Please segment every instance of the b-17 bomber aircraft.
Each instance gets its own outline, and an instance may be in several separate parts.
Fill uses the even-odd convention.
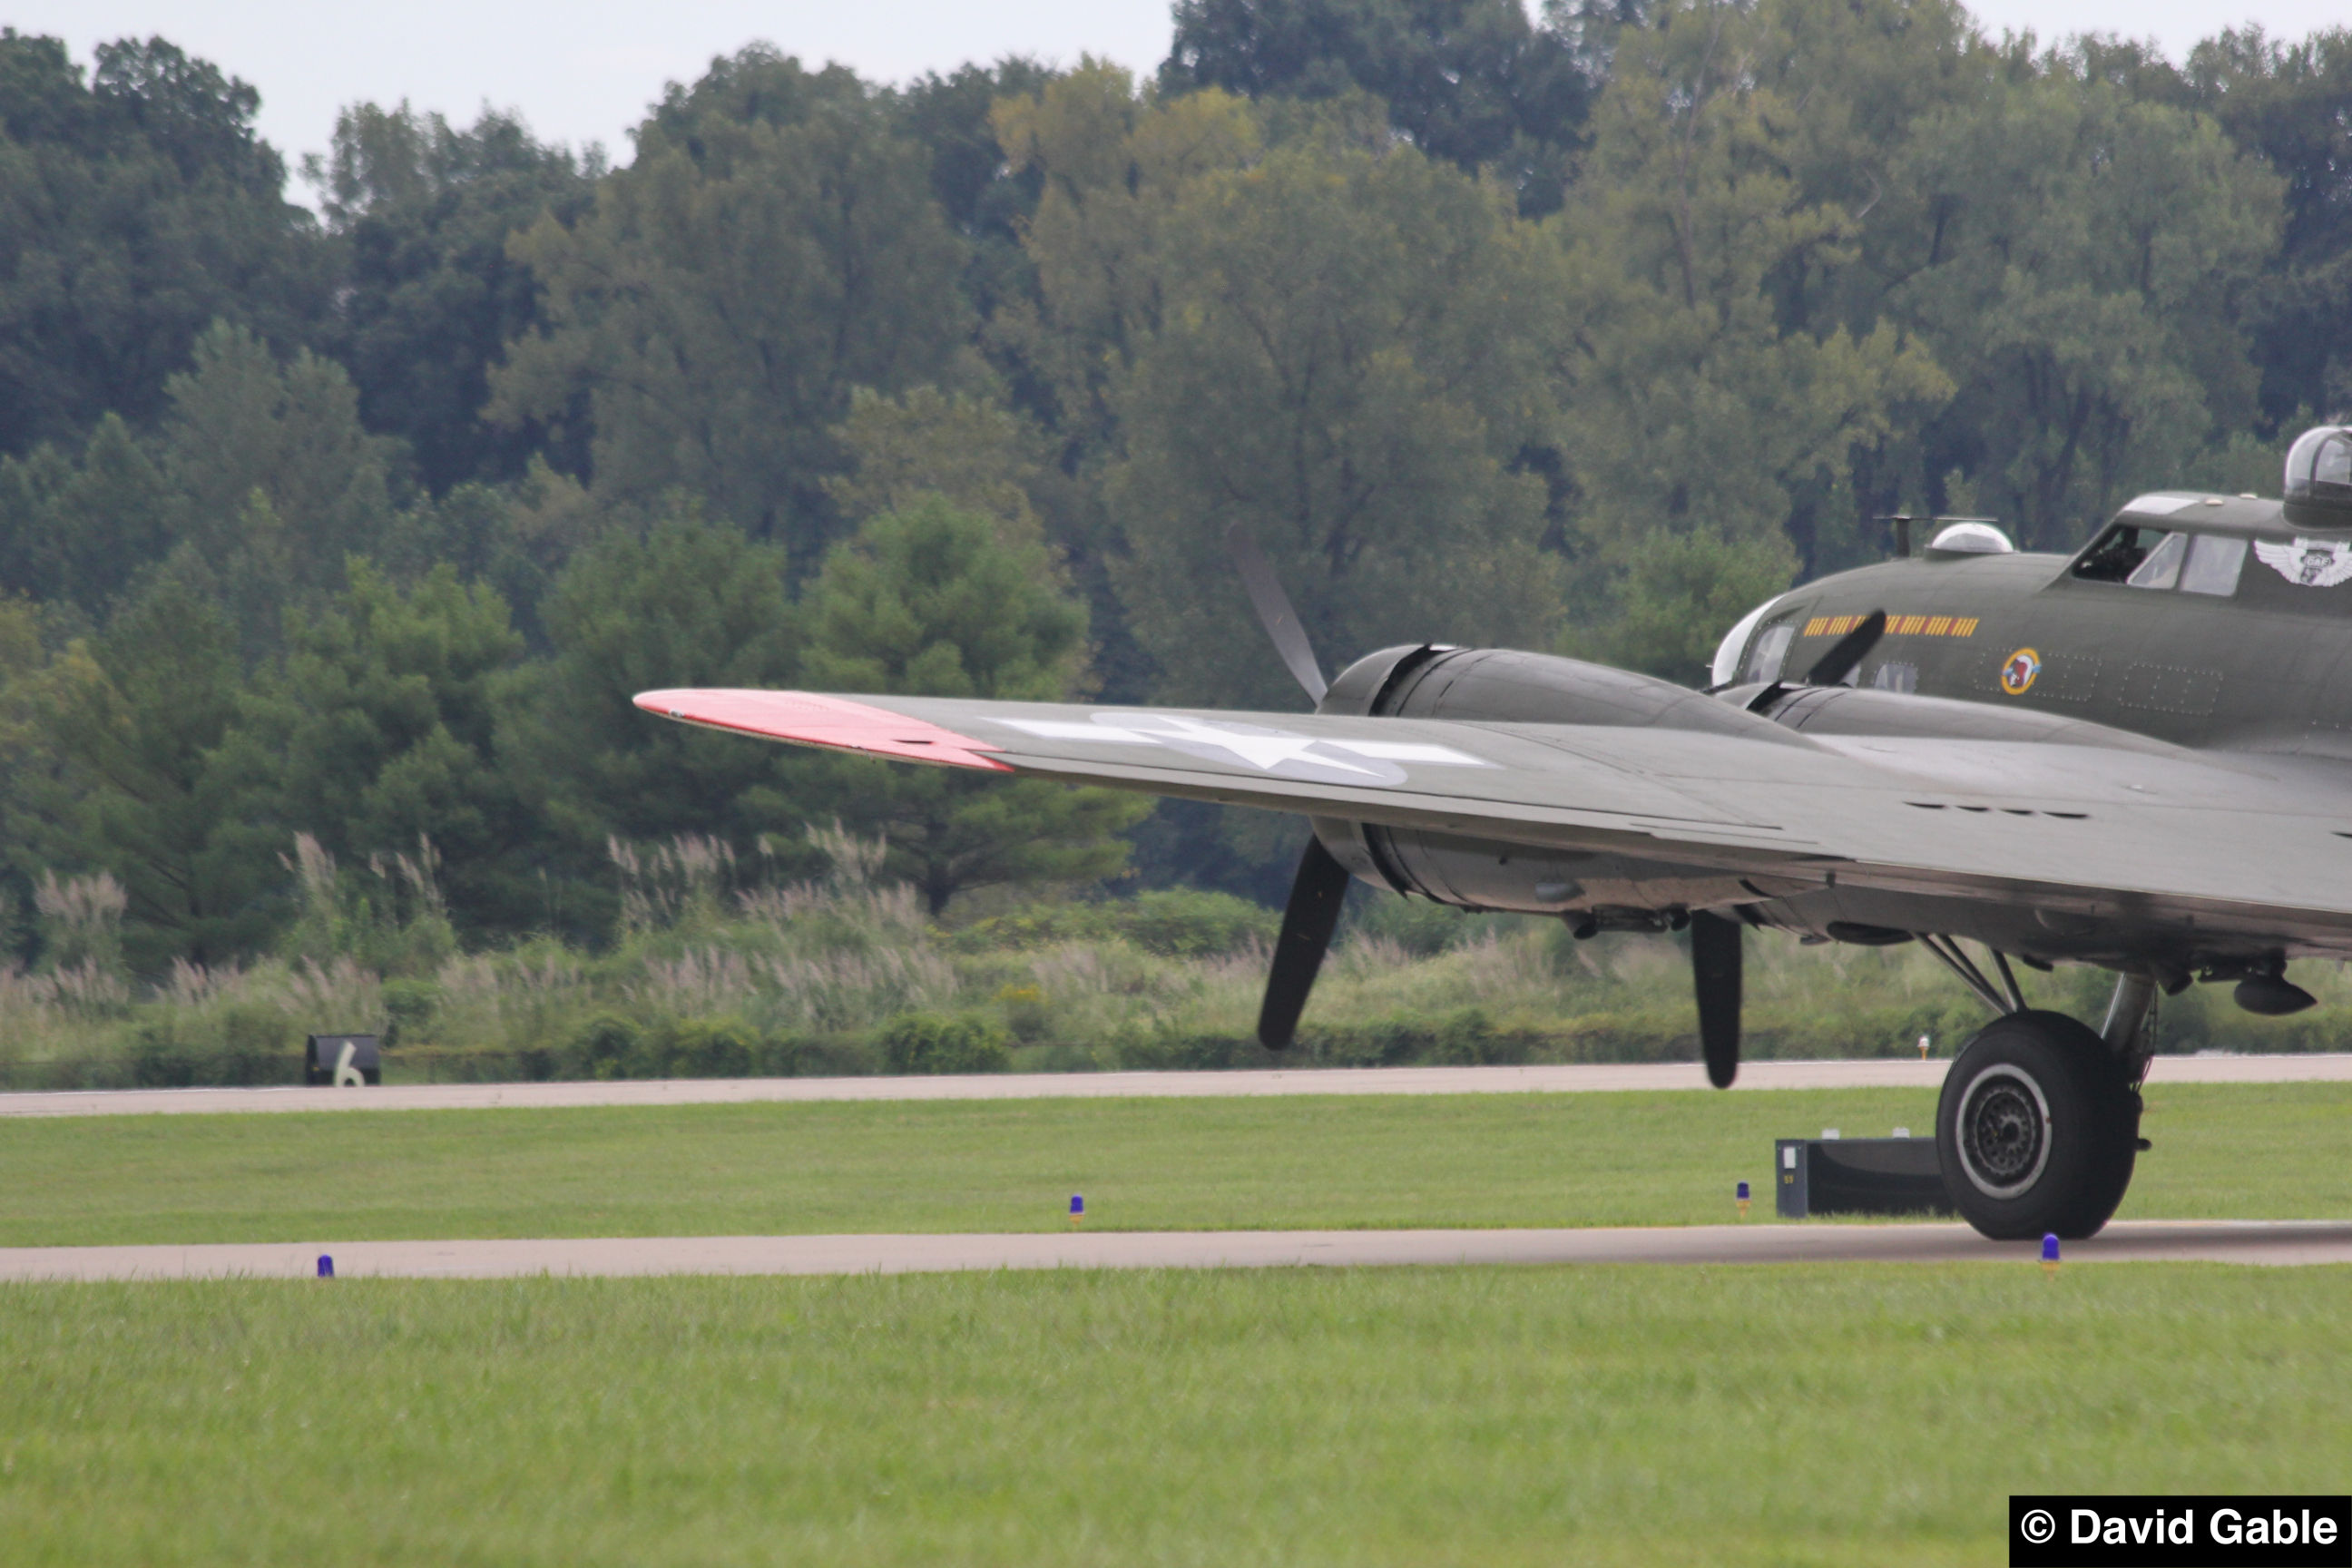
[[[1231,536],[1244,586],[1315,708],[1309,715],[739,690],[661,690],[635,699],[651,713],[725,731],[918,763],[1024,774],[1307,815],[1313,827],[1277,940],[1259,1032],[1269,1048],[1289,1044],[1352,879],[1469,910],[1557,916],[1578,931],[1688,930],[1706,1071],[1722,1088],[1737,1074],[1744,927],[1780,929],[1812,942],[1922,943],[1996,1015],[1957,1055],[1942,1089],[1936,1133],[1947,1188],[1959,1213],[1989,1237],[2087,1237],[2113,1215],[2133,1174],[2158,998],[2200,981],[2231,983],[2239,1006],[2269,1016],[2312,1005],[2284,972],[2292,958],[2352,956],[2352,426],[2307,431],[2288,454],[2284,500],[2174,491],[2140,495],[2073,557],[2021,552],[1990,522],[1945,520],[1918,552],[1809,583],[1756,607],[1723,637],[1706,691],[1592,663],[1524,651],[1423,644],[1371,652],[1326,683],[1295,616],[1254,542]],[[2011,965],[2098,965],[2117,977],[2096,1026],[2026,1005]]]

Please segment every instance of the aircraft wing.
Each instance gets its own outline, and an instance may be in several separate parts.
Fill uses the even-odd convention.
[[[666,690],[638,695],[641,709],[691,724],[811,746],[1560,848],[1607,851],[1790,884],[1996,900],[2063,914],[2212,924],[2324,949],[2352,951],[2352,767],[2290,756],[1907,737],[1809,736],[1761,721],[1756,737],[1691,731],[732,690]]]

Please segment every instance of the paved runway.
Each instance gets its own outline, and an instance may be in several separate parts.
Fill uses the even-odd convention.
[[[959,1077],[642,1080],[492,1085],[412,1085],[358,1089],[294,1088],[166,1089],[0,1094],[0,1117],[363,1110],[473,1109],[855,1100],[1012,1100],[1047,1098],[1168,1098],[1291,1095],[1389,1095],[1704,1089],[1704,1070],[1695,1063],[1460,1068],[1022,1074]],[[1742,1090],[1878,1087],[1939,1087],[1949,1064],[1948,1059],[1874,1058],[1839,1061],[1757,1061],[1742,1064],[1737,1088]],[[2352,1054],[2158,1057],[2149,1078],[2152,1083],[2352,1081]]]
[[[1665,1263],[1728,1265],[1805,1262],[2032,1264],[2037,1243],[1989,1243],[1961,1224],[1759,1224],[1724,1226],[1557,1229],[892,1235],[344,1242],[314,1244],[0,1248],[0,1279],[149,1279],[238,1277],[314,1278],[318,1255],[331,1255],[338,1277],[470,1278],[694,1275],[836,1275],[1002,1269]],[[2067,1263],[2196,1260],[2260,1265],[2352,1264],[2352,1222],[2120,1221],[2092,1240],[2065,1245]]]

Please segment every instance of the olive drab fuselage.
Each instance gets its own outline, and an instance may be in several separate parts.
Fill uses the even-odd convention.
[[[2139,499],[2077,554],[1927,552],[1826,577],[1774,600],[1738,651],[1738,684],[1791,683],[1774,715],[1798,730],[1882,731],[1906,710],[1923,733],[2058,739],[2081,723],[2180,746],[2352,760],[2352,530],[2295,528],[2275,500],[2175,493]],[[1840,689],[1796,688],[1815,661],[1866,615],[1881,609],[1889,616],[1885,634]],[[1873,690],[1971,704],[1979,714],[1927,704],[1872,701]]]

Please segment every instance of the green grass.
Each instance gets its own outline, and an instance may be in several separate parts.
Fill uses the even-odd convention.
[[[2125,1265],[2067,1268],[1951,1267],[1088,1273],[846,1279],[0,1286],[0,1532],[10,1564],[1129,1564],[1979,1563],[1998,1562],[2011,1491],[2332,1491],[2352,1468],[2352,1406],[2342,1396],[2344,1302],[2352,1270]]]
[[[1684,1224],[1730,1220],[1734,1182],[1749,1178],[1769,1212],[1770,1141],[1836,1126],[1849,1136],[1933,1131],[1934,1094],[1927,1089],[1675,1093],[776,1105],[521,1110],[145,1116],[0,1121],[0,1245],[894,1231],[1039,1230],[1064,1226],[1068,1194],[1083,1192],[1093,1228],[1160,1229]],[[2145,1128],[2153,1141],[2123,1213],[2146,1217],[2340,1217],[2352,1211],[2352,1085],[2155,1087]]]

